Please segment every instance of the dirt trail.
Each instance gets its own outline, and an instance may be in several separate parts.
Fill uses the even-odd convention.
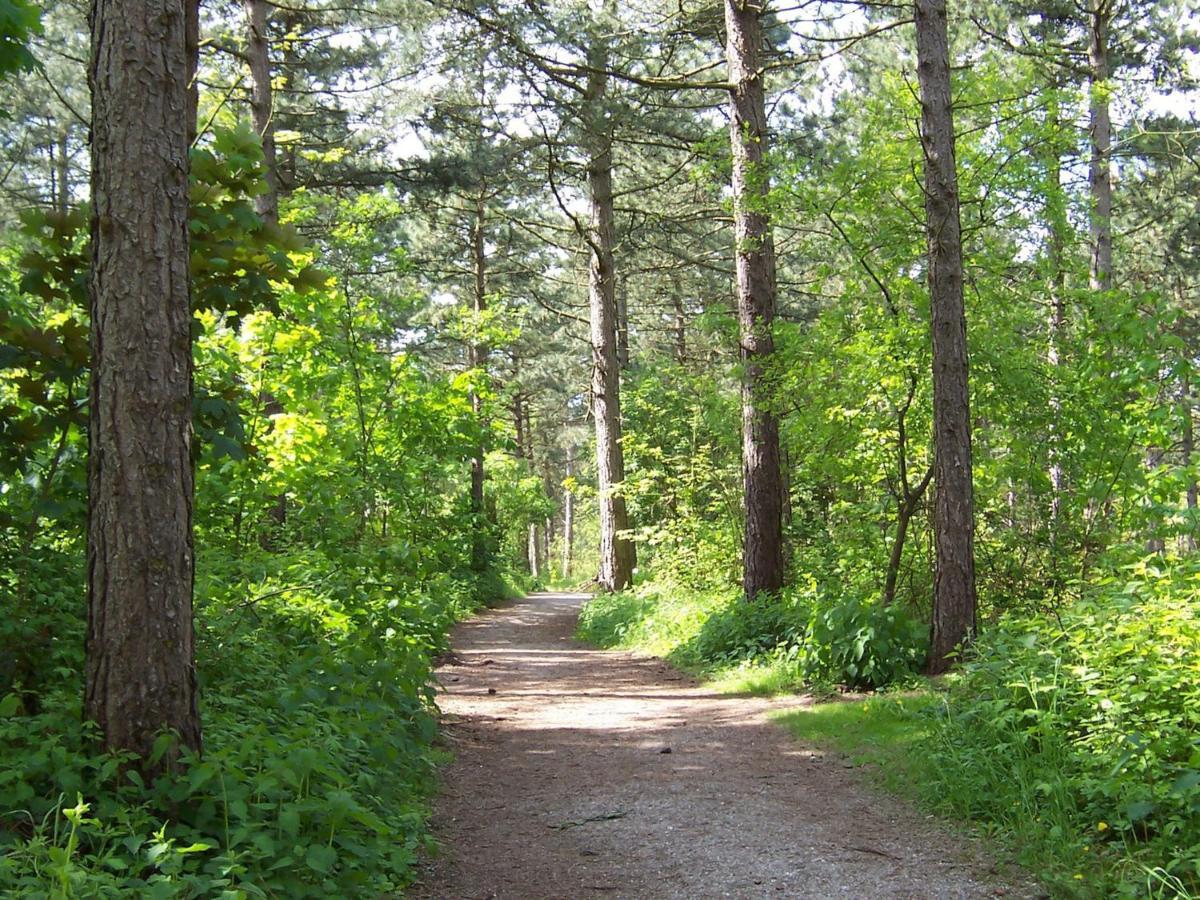
[[[480,615],[455,631],[453,658],[439,670],[446,737],[456,755],[435,808],[434,827],[445,848],[411,895],[442,900],[625,898],[956,898],[1038,896],[1031,886],[1005,884],[977,845],[946,832],[903,804],[872,789],[842,761],[796,743],[766,716],[774,710],[803,705],[803,698],[768,700],[717,695],[656,659],[589,649],[571,639],[581,595],[538,594]]]

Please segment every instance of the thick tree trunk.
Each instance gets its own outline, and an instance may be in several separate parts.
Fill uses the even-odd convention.
[[[752,600],[760,593],[778,590],[783,585],[782,502],[778,422],[766,399],[766,368],[774,349],[772,327],[775,308],[776,274],[771,224],[764,207],[769,184],[763,162],[769,138],[766,119],[764,83],[759,58],[763,38],[759,18],[761,8],[745,0],[725,0],[729,80],[733,85],[730,105],[736,265],[736,288],[742,362],[743,460],[744,501],[746,521],[743,556],[743,584],[746,597]]]
[[[254,130],[261,138],[265,161],[267,191],[255,197],[255,209],[264,220],[275,225],[278,221],[279,182],[277,171],[273,116],[273,95],[268,24],[271,6],[268,0],[243,0],[247,24],[247,37],[246,54],[251,76],[251,112]]]
[[[471,483],[470,506],[473,519],[472,546],[472,569],[479,574],[489,568],[488,538],[489,528],[485,507],[485,447],[481,441],[473,450],[471,462]],[[487,306],[487,294],[485,239],[485,209],[483,199],[476,202],[475,217],[472,230],[472,248],[474,279],[473,290],[473,306],[478,328]],[[469,364],[474,371],[485,367],[487,362],[487,349],[477,337],[473,337],[468,349]],[[482,400],[478,391],[473,388],[470,393],[472,409],[477,422],[484,424]]]
[[[922,106],[921,134],[925,160],[925,198],[932,341],[935,466],[935,548],[936,564],[929,666],[931,674],[947,670],[954,649],[972,639],[976,626],[977,603],[974,564],[974,529],[968,363],[963,288],[961,230],[955,156],[945,0],[915,0],[919,82]]]
[[[159,732],[172,728],[185,748],[201,748],[194,668],[191,419],[192,374],[188,226],[189,63],[186,6],[176,0],[94,0],[91,11],[92,166],[91,379],[89,433],[88,609],[85,716],[98,723],[107,749],[132,751],[146,762]],[[173,764],[178,747],[154,766],[144,763],[148,775]]]
[[[592,401],[596,432],[600,530],[599,586],[610,592],[631,586],[636,557],[633,543],[620,535],[628,529],[628,515],[622,490],[624,478],[620,404],[620,369],[616,344],[617,334],[614,265],[614,217],[611,126],[605,113],[607,52],[602,39],[596,38],[589,60],[592,70],[589,75],[586,94],[589,153],[587,173],[590,207],[588,238],[590,252],[589,283],[590,334],[592,351]]]
[[[1089,178],[1092,206],[1090,221],[1091,250],[1090,285],[1093,290],[1108,290],[1112,285],[1113,252],[1111,223],[1113,199],[1111,169],[1111,122],[1109,97],[1109,59],[1108,34],[1111,15],[1111,0],[1089,0],[1089,70],[1090,91],[1089,120],[1091,147]]]

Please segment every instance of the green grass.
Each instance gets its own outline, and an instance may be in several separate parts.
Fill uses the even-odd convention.
[[[928,738],[931,722],[930,712],[942,702],[932,691],[924,690],[875,696],[864,699],[838,699],[815,704],[808,708],[776,714],[774,718],[801,741],[845,755],[853,764],[870,768],[887,789],[917,799],[914,785],[929,775],[929,763],[920,750],[921,743]]]

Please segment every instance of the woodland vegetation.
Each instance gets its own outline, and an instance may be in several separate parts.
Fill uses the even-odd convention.
[[[1200,461],[1193,459],[1200,341],[1200,137],[1195,118],[1197,20],[1190,0],[949,0],[746,3],[252,0],[0,0],[0,875],[0,887],[19,896],[372,897],[403,889],[429,842],[425,821],[439,757],[431,669],[452,624],[481,604],[549,583],[596,583],[579,632],[598,644],[638,647],[757,690],[899,690],[850,714],[906,734],[895,756],[935,807],[1009,840],[1062,895],[1193,896],[1200,890]]]

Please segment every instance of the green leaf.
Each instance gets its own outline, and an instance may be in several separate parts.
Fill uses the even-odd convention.
[[[331,871],[337,860],[337,853],[331,848],[322,844],[315,844],[308,847],[305,858],[306,864],[313,870],[319,873],[325,874]]]

